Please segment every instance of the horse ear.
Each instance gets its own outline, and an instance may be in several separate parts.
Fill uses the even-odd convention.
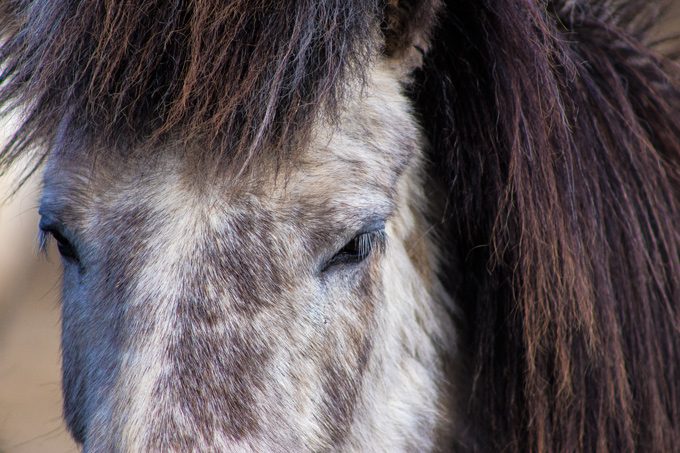
[[[396,63],[408,73],[423,65],[423,56],[429,47],[431,31],[434,27],[440,6],[440,0],[387,0],[384,5],[384,11],[382,29],[385,41],[384,46],[384,54],[392,62]]]

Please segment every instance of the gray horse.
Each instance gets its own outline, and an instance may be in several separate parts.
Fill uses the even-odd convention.
[[[24,121],[0,156],[2,169],[29,155],[44,175],[40,230],[56,240],[63,259],[63,386],[67,426],[86,451],[588,451],[671,451],[680,445],[680,93],[678,65],[650,50],[647,33],[660,9],[647,1],[521,0],[302,0],[288,3],[262,0],[0,0],[0,102],[6,115],[19,112]]]

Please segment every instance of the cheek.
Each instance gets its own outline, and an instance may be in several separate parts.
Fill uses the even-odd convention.
[[[66,269],[64,275],[63,284],[62,307],[62,379],[64,402],[64,414],[69,430],[77,441],[81,443],[84,441],[86,415],[85,410],[86,406],[85,402],[86,394],[84,352],[83,335],[85,323],[82,307],[83,297],[77,284],[77,276],[73,275]]]
[[[376,257],[372,262],[362,263],[360,268],[339,270],[319,284],[313,299],[306,309],[312,316],[316,329],[320,336],[322,343],[327,345],[331,353],[351,356],[359,347],[367,333],[372,331],[375,326],[375,314],[382,302],[382,257]]]
[[[102,285],[93,285],[87,275],[80,274],[74,266],[66,266],[64,271],[62,305],[62,368],[64,403],[64,413],[67,424],[75,439],[82,443],[89,434],[95,417],[100,417],[102,404],[106,399],[118,374],[120,322],[120,312],[114,309],[117,303],[103,303],[96,290]]]
[[[349,373],[354,373],[358,380],[362,378],[370,359],[373,346],[373,338],[376,334],[378,326],[376,314],[383,302],[381,280],[377,266],[373,265],[368,267],[364,272],[360,272],[345,288],[341,287],[339,296],[340,300],[337,306],[335,325],[337,329],[328,339],[331,345],[340,345],[344,347],[337,351],[340,360],[345,363]]]
[[[318,285],[313,297],[306,300],[305,307],[308,334],[300,340],[301,364],[308,363],[307,370],[298,377],[314,390],[307,390],[306,398],[318,394],[316,411],[333,443],[339,442],[350,428],[356,412],[363,406],[363,387],[373,354],[373,336],[377,334],[376,309],[382,302],[379,270],[376,264],[361,271],[335,276],[323,285]]]

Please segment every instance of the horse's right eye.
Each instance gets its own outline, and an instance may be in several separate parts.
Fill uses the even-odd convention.
[[[79,258],[74,246],[72,244],[65,236],[62,232],[59,226],[45,222],[42,219],[40,223],[41,237],[41,249],[44,249],[46,245],[48,236],[54,238],[57,243],[58,250],[63,259],[75,263],[79,263]]]

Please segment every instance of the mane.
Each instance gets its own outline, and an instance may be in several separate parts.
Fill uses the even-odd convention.
[[[81,137],[109,148],[123,149],[140,148],[150,149],[171,139],[205,148],[239,165],[266,149],[284,159],[294,147],[292,142],[304,140],[313,119],[320,113],[331,114],[350,75],[361,76],[362,66],[375,50],[378,12],[374,2],[335,0],[322,1],[304,0],[289,4],[249,0],[157,1],[124,2],[87,0],[50,0],[38,2],[0,2],[0,35],[5,37],[0,50],[0,104],[5,114],[21,110],[23,120],[18,131],[0,157],[0,166],[6,167],[33,144],[49,149],[59,133]]]
[[[469,365],[471,395],[461,410],[469,421],[466,451],[674,451],[680,443],[680,102],[679,66],[649,50],[644,41],[660,10],[658,2],[634,1],[619,2],[494,0],[450,0],[433,36],[432,48],[412,90],[431,144],[432,171],[446,192],[448,210],[443,220],[450,261],[444,278],[464,312],[464,349]]]

